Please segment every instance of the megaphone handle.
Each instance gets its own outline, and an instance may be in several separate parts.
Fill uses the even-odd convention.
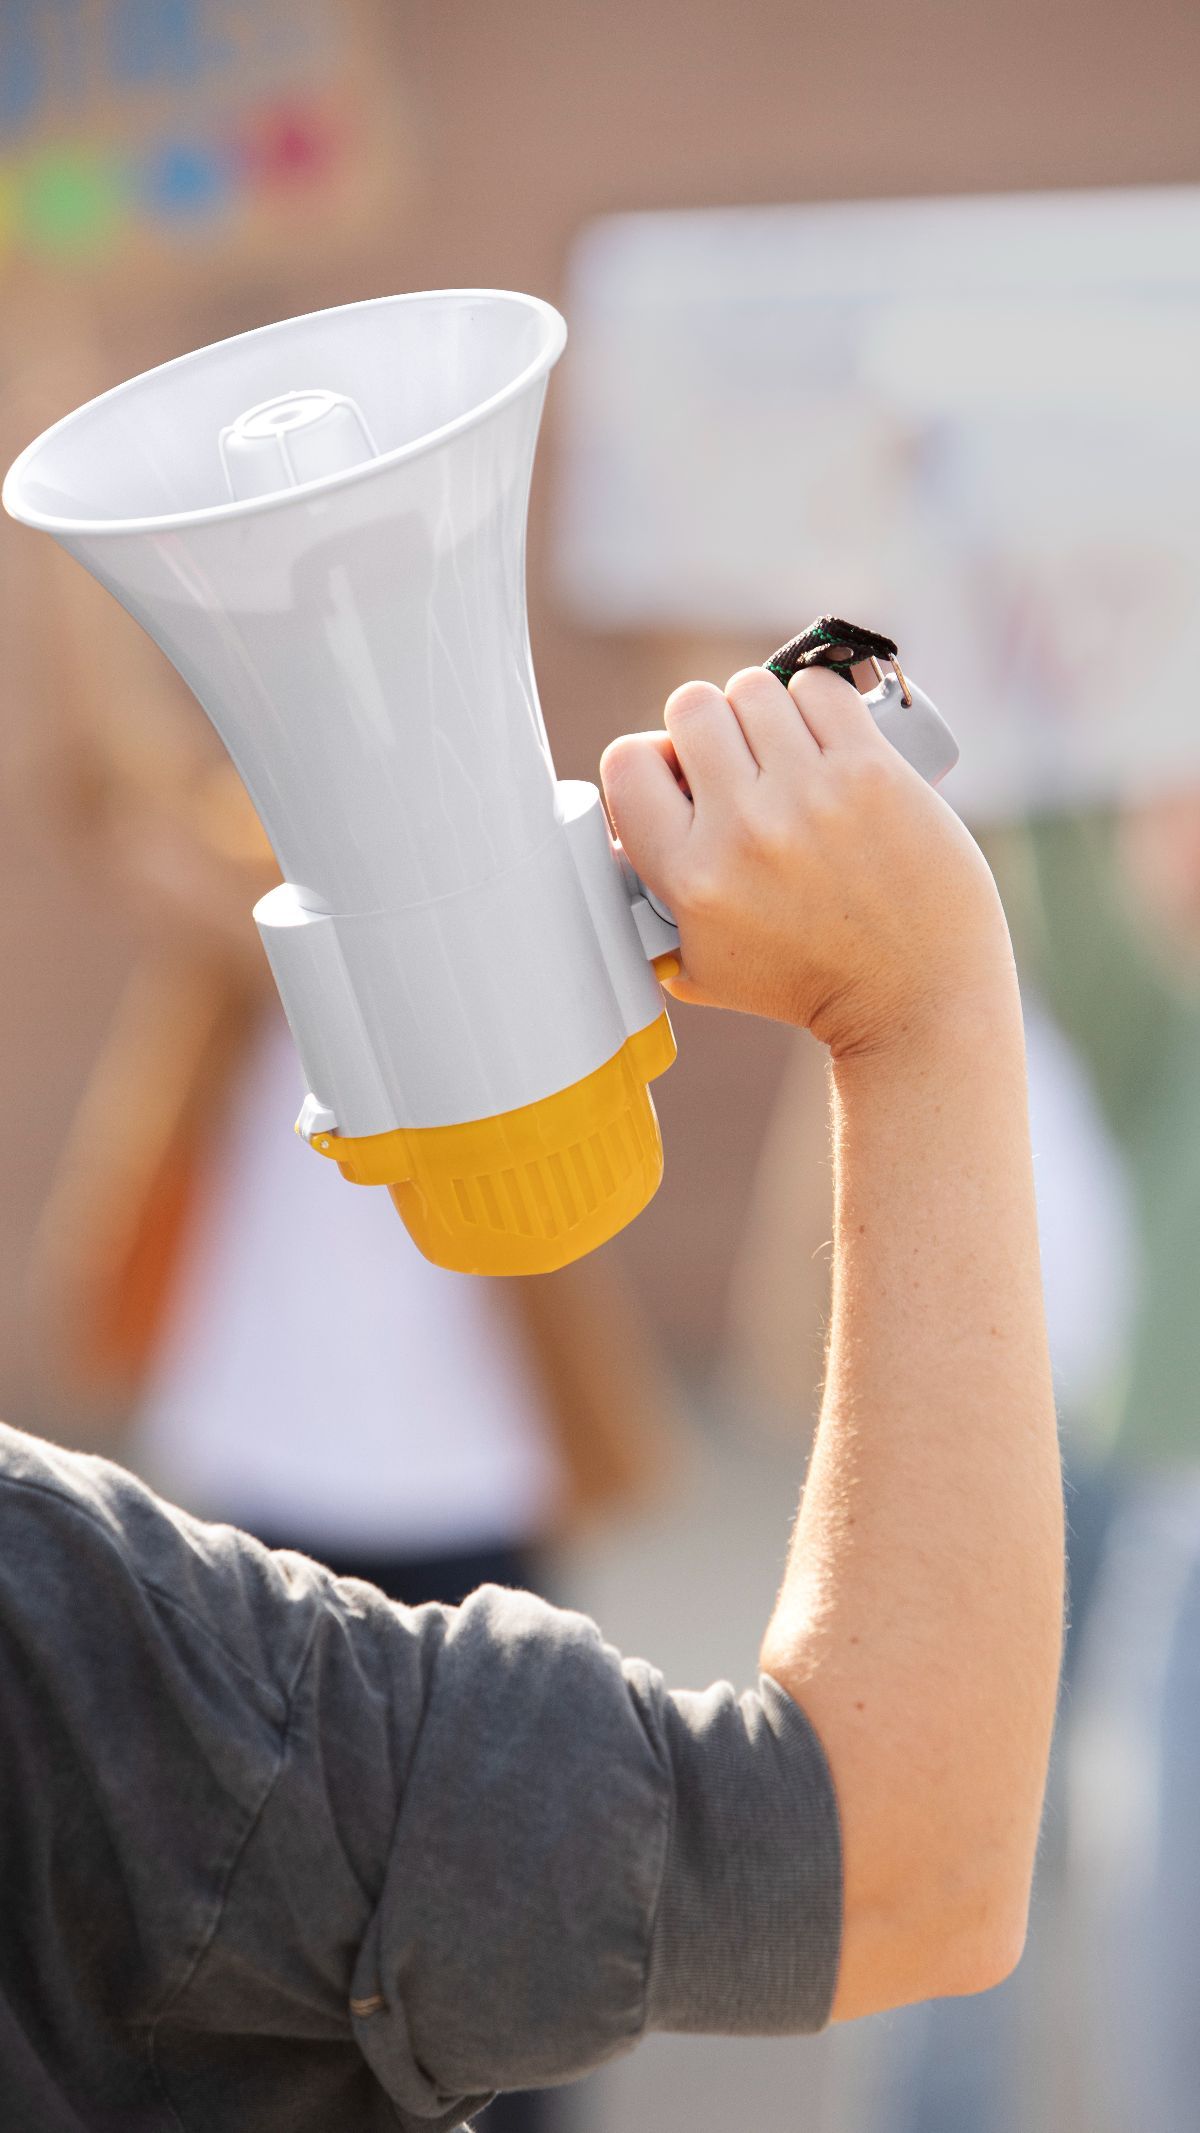
[[[879,684],[866,698],[878,728],[899,753],[931,784],[937,785],[958,760],[958,744],[933,704],[905,675],[899,664],[897,645],[890,638],[832,616],[820,617],[769,657],[764,666],[786,684],[796,672],[813,665],[829,666],[854,688],[853,667],[867,660],[874,666]],[[662,983],[679,973],[679,934],[671,911],[630,868],[635,920],[646,953]],[[883,662],[892,670],[884,674]]]

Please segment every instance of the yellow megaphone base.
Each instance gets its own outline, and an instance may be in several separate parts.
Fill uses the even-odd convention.
[[[613,1236],[642,1211],[658,1187],[663,1171],[662,1143],[648,1084],[673,1064],[677,1046],[665,1011],[597,1070],[547,1098],[504,1113],[448,1126],[408,1128],[357,1138],[318,1132],[310,1144],[355,1184],[385,1184],[413,1240],[426,1258],[449,1270],[486,1275],[528,1275],[550,1272],[578,1259]]]

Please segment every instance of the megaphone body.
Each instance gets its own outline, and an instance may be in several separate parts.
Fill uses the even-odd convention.
[[[662,1147],[648,1084],[672,1062],[675,1047],[653,963],[678,937],[614,850],[595,786],[556,779],[537,696],[525,617],[524,552],[528,491],[546,381],[566,337],[561,317],[540,300],[496,291],[453,291],[375,300],[280,323],[198,351],[124,384],[55,425],[14,463],[3,492],[10,513],[55,535],[155,638],[208,712],[244,780],[285,876],[254,911],[309,1085],[297,1130],[355,1182],[386,1184],[419,1248],[439,1265],[482,1273],[547,1272],[605,1241],[643,1208],[662,1176]]]

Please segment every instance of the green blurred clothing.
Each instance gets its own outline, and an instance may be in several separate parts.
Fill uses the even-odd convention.
[[[1127,1162],[1140,1231],[1141,1281],[1120,1403],[1115,1450],[1127,1464],[1192,1460],[1200,1455],[1200,991],[1171,970],[1168,953],[1123,890],[1112,817],[1053,815],[1037,818],[1019,837],[1002,839],[994,855],[1021,965],[1043,994],[1091,1076],[1104,1116]]]

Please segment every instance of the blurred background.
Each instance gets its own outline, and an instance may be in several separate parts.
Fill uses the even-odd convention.
[[[660,2040],[565,2098],[497,2105],[487,2133],[795,2127],[830,2133],[1194,2133],[1200,2093],[1200,936],[1200,733],[1190,676],[1200,597],[1200,159],[1194,113],[1200,17],[1176,0],[952,9],[933,0],[849,0],[834,19],[793,4],[547,0],[4,0],[0,34],[0,457],[130,372],[278,316],[394,290],[476,284],[534,291],[564,308],[572,336],[551,387],[530,523],[530,624],[558,773],[587,778],[613,732],[656,723],[667,691],[694,673],[720,681],[828,609],[885,629],[960,736],[964,762],[946,787],[996,867],[1022,965],[1047,1290],[1068,1465],[1073,1595],[1068,1670],[1029,1954],[1003,1990],[794,2045]],[[117,1453],[185,1503],[376,1576],[406,1598],[455,1597],[483,1575],[518,1575],[594,1612],[611,1638],[686,1684],[752,1677],[804,1462],[820,1366],[829,1225],[822,1066],[811,1044],[781,1028],[675,1008],[680,1060],[655,1090],[668,1154],[664,1188],[635,1226],[576,1271],[495,1290],[426,1269],[382,1196],[352,1193],[290,1133],[301,1090],[249,913],[277,873],[246,801],[197,707],[131,622],[49,543],[0,527],[0,1062],[8,1151],[0,1210],[0,1411],[16,1424]]]

